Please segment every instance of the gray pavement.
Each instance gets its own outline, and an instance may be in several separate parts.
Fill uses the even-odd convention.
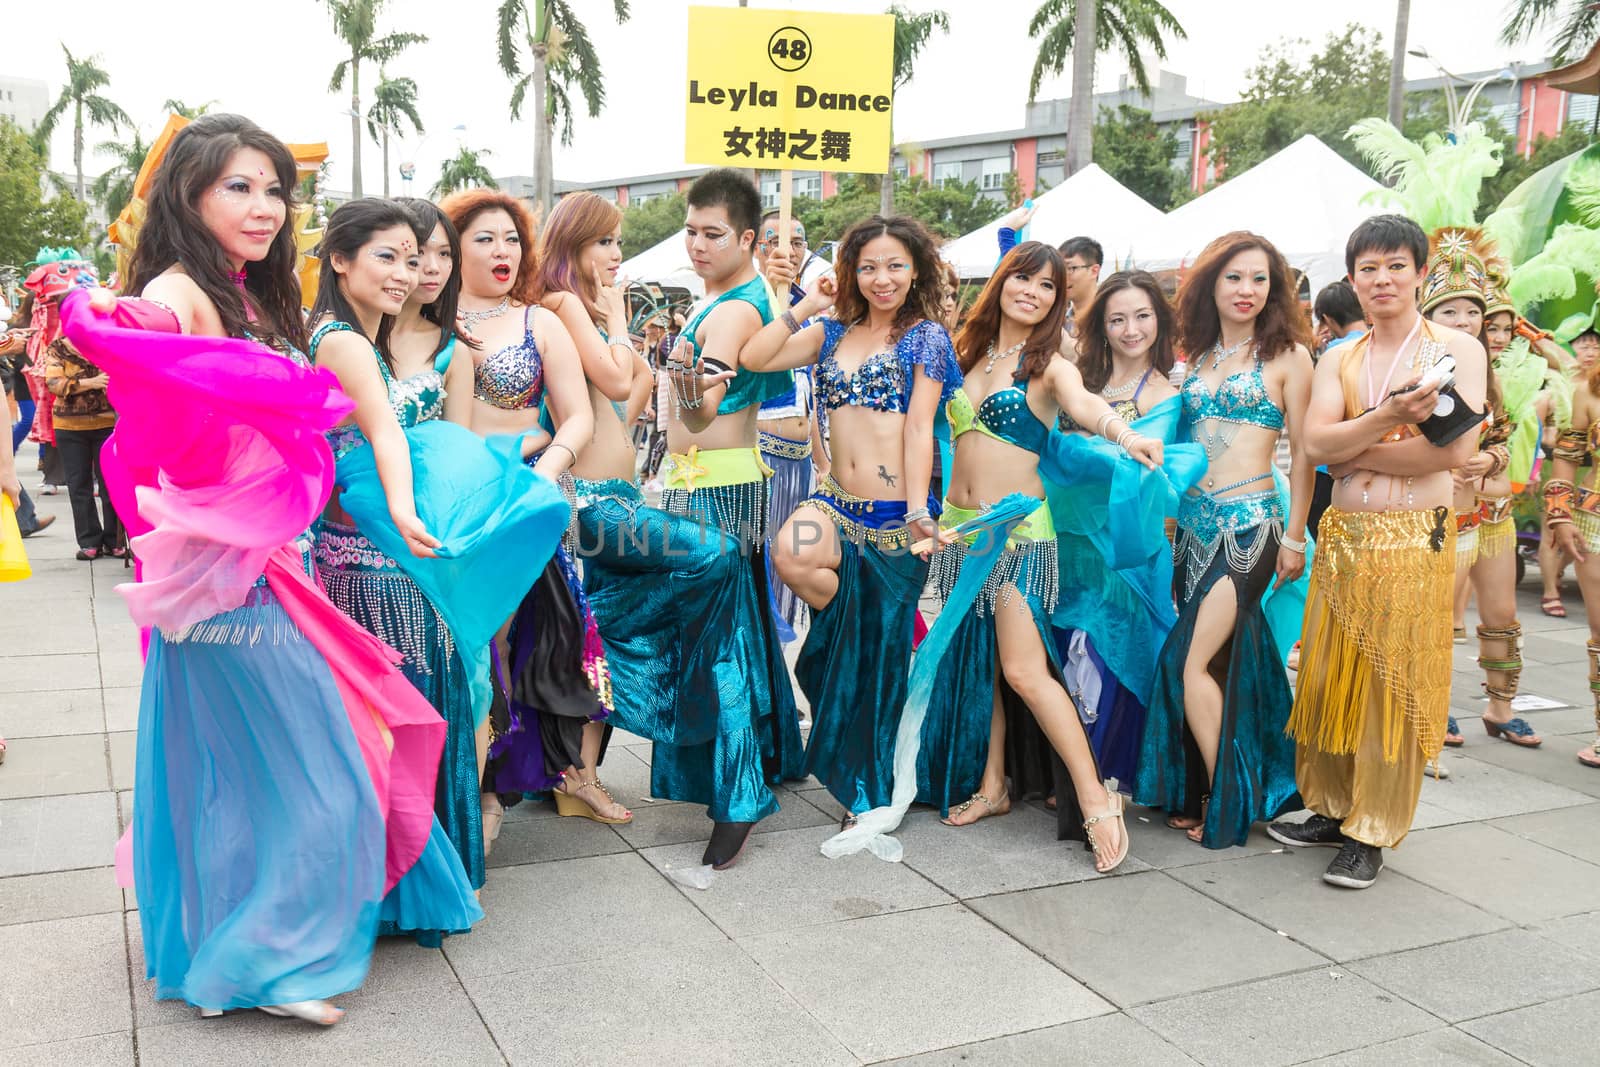
[[[183,1005],[154,1001],[144,975],[136,901],[113,884],[111,850],[129,812],[140,665],[135,632],[113,587],[128,576],[118,562],[77,563],[64,495],[37,500],[59,522],[28,544],[36,577],[0,589],[0,730],[11,742],[0,776],[0,1064],[737,1064],[1217,1064],[1592,1063],[1600,1060],[1592,1025],[1600,1000],[1600,775],[1572,758],[1592,733],[1579,598],[1568,591],[1569,620],[1540,615],[1534,575],[1521,589],[1528,637],[1524,690],[1568,705],[1527,715],[1547,741],[1537,752],[1490,740],[1470,717],[1482,708],[1470,648],[1457,645],[1455,696],[1468,744],[1443,758],[1453,777],[1425,784],[1415,829],[1373,890],[1352,894],[1319,882],[1331,851],[1285,852],[1257,830],[1247,846],[1214,853],[1191,844],[1144,809],[1131,809],[1132,856],[1115,877],[1096,877],[1087,855],[1053,840],[1052,816],[1033,806],[956,831],[920,810],[903,827],[904,864],[862,856],[831,862],[817,852],[839,809],[813,781],[782,791],[783,812],[762,824],[741,862],[705,892],[680,888],[663,872],[696,862],[709,825],[699,808],[647,799],[649,744],[621,735],[602,772],[637,818],[620,829],[556,816],[548,805],[522,804],[507,817],[483,897],[487,921],[437,952],[386,940],[364,988],[339,999],[349,1017],[330,1032],[248,1011],[204,1022]]]

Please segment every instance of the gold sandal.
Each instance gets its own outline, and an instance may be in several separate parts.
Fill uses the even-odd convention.
[[[587,781],[579,780],[576,784],[573,791],[569,793],[565,783],[553,791],[558,815],[580,817],[608,825],[620,825],[629,823],[634,815],[624,807],[625,816],[619,818],[604,816],[582,799],[575,795],[575,790],[590,787],[595,788],[612,803],[616,803],[614,796],[604,787],[597,776]]]
[[[947,816],[941,820],[945,825],[958,827],[972,825],[990,816],[1007,814],[1010,809],[1008,792],[1002,790],[998,801],[992,801],[981,792],[976,792],[967,800],[952,808]],[[978,802],[982,803],[987,810],[968,823],[958,823],[951,821],[956,817],[963,814]]]
[[[1096,868],[1099,873],[1106,874],[1111,872],[1127,858],[1130,844],[1125,821],[1123,821],[1124,809],[1121,793],[1108,791],[1110,806],[1105,812],[1086,818],[1083,824],[1091,849],[1098,861],[1102,855],[1101,845],[1095,833],[1096,824],[1108,819],[1115,819],[1122,823],[1121,832],[1122,843],[1120,849],[1109,864],[1102,868],[1097,863]]]

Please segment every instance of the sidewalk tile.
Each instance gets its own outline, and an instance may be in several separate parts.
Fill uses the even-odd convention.
[[[1498,820],[1493,825],[1510,833],[1591,863],[1600,864],[1600,803],[1580,807],[1574,807]]]
[[[1299,974],[1182,997],[1133,1009],[1130,1014],[1208,1067],[1278,1067],[1435,1029],[1439,1024],[1437,1019],[1338,967],[1325,967]]]
[[[1263,825],[1253,826],[1245,844],[1218,850],[1208,849],[1188,839],[1185,832],[1167,827],[1165,823],[1168,813],[1162,810],[1129,804],[1126,817],[1131,843],[1130,855],[1154,869],[1167,870],[1185,866],[1239,858],[1271,852],[1281,846],[1266,835]]]
[[[559,965],[566,969],[626,950],[683,947],[700,942],[724,940],[723,935],[662,876],[641,858],[631,853],[496,869],[490,873],[481,898],[487,917],[468,937],[446,939],[444,952],[462,978],[503,974],[528,968],[530,964]]]
[[[1352,971],[1452,1023],[1535,1004],[1545,1000],[1600,989],[1600,962],[1525,930],[1515,929],[1370,959],[1349,965]]]
[[[10,742],[23,738],[104,733],[106,725],[100,690],[96,688],[84,689],[29,692],[8,696],[0,731]]]
[[[297,1020],[278,1018],[256,1011],[237,1011],[216,1019],[191,1018],[184,1022],[138,1029],[140,1067],[184,1067],[198,1063],[294,1064],[298,1067],[350,1067],[354,1064],[414,1064],[488,1066],[504,1062],[468,998],[459,988],[399,991],[334,998],[348,1013],[342,1022],[331,1028],[316,1027]]]
[[[1108,1013],[1112,1006],[962,906],[954,905],[743,938],[738,942],[774,980],[828,1027],[855,1055],[868,1062],[945,1048]]]
[[[112,732],[137,730],[141,690],[137,685],[125,687],[109,687],[102,690],[103,696],[105,720],[105,729]]]
[[[467,979],[466,989],[512,1064],[605,1064],[609,1067],[655,1067],[662,1064],[741,1067],[748,1064],[853,1065],[857,1062],[837,1039],[798,1005],[735,944],[724,942],[664,947],[612,955],[585,967],[538,966],[514,973]]]
[[[110,758],[112,781],[112,789],[119,791],[131,791],[135,783],[136,733],[132,731],[113,732],[106,735]]]
[[[698,842],[702,851],[713,825],[703,806],[674,802],[641,802],[630,806],[635,818],[628,824],[616,827],[617,832],[634,849],[642,850],[664,846]],[[759,834],[810,827],[822,829],[835,826],[836,822],[797,795],[780,788],[776,793],[780,806],[779,812],[759,822],[753,832]]]
[[[1019,1065],[1091,1063],[1098,1067],[1185,1067],[1195,1062],[1159,1036],[1125,1014],[1117,1013],[891,1061],[883,1067],[1015,1067]]]
[[[718,875],[709,890],[683,889],[684,896],[731,937],[775,932],[875,915],[953,903],[953,898],[904,864],[888,863],[866,853],[831,860],[820,853],[819,844],[831,834],[831,826],[752,835],[735,868]],[[640,854],[661,871],[699,866],[705,843],[695,842],[646,850]]]
[[[115,882],[113,867],[104,867],[23,875],[0,879],[0,925],[7,925],[122,911],[122,894]]]
[[[1591,798],[1600,798],[1600,770],[1580,764],[1575,757],[1575,752],[1593,740],[1592,715],[1586,715],[1590,723],[1589,728],[1577,737],[1547,736],[1540,749],[1530,751],[1497,741],[1470,750],[1471,758],[1528,774],[1550,784],[1584,794]]]
[[[1600,868],[1479,822],[1414,833],[1406,838],[1401,847],[1386,856],[1386,865],[1407,876],[1521,924],[1594,910]]]
[[[6,1067],[124,1067],[133,1067],[135,1060],[133,1045],[133,1034],[131,1030],[42,1044],[7,1050],[5,1056]]]
[[[1311,1062],[1319,1067],[1434,1067],[1441,1064],[1449,1064],[1453,1067],[1499,1067],[1517,1064],[1515,1060],[1457,1029],[1441,1029],[1375,1045]]]
[[[0,1049],[110,1033],[132,1028],[128,1004],[128,972],[121,918],[113,913],[6,926],[0,941],[0,1006]]]
[[[99,672],[98,656],[92,654],[61,654],[17,656],[0,656],[0,676],[6,679],[6,693],[8,701],[20,694],[32,692],[87,688],[98,688],[101,683]]]
[[[1389,870],[1366,892],[1354,893],[1324,884],[1320,878],[1336,851],[1329,849],[1287,849],[1281,853],[1178,869],[1169,873],[1192,888],[1336,961],[1345,961],[1407,949],[1506,928],[1507,921]]]
[[[4,648],[8,656],[17,657],[70,653],[91,654],[96,651],[96,635],[88,603],[74,598],[59,598],[40,610],[8,611],[0,616],[0,648]]]
[[[1161,873],[1146,873],[979,899],[969,905],[1023,943],[1118,1005],[1136,1004],[1311,967],[1323,962],[1321,957]]]
[[[1449,766],[1451,777],[1443,781],[1426,780],[1431,787],[1424,794],[1430,804],[1473,820],[1484,820],[1591,803],[1591,798],[1585,794],[1551,784],[1533,776],[1533,768],[1510,769],[1469,756],[1451,760]],[[1497,740],[1496,745],[1511,747]],[[1534,753],[1522,752],[1527,757]]]
[[[105,736],[99,732],[92,734],[23,738],[9,740],[7,758],[0,777],[0,798],[38,797],[101,791],[109,787]]]
[[[114,793],[102,792],[49,797],[0,799],[0,877],[14,875],[104,866],[111,861],[119,832]]]
[[[1590,992],[1460,1024],[1461,1029],[1511,1056],[1536,1067],[1572,1067],[1577,1064],[1595,1062],[1595,1046],[1593,1021],[1600,1012],[1600,992]]]
[[[577,817],[506,819],[485,863],[490,870],[527,864],[628,852],[628,846],[608,825]],[[538,803],[525,800],[518,808]]]
[[[922,809],[909,816],[896,833],[904,845],[905,863],[957,897],[965,899],[1104,877],[1095,872],[1092,855],[1077,841],[1057,841],[1056,815],[1027,804],[1014,804],[1009,815],[988,817],[966,827],[948,827],[941,822],[936,811]],[[1130,856],[1118,873],[1142,870],[1136,839],[1132,840]]]

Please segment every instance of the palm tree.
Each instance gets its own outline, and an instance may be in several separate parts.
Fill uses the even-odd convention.
[[[35,133],[38,143],[44,144],[68,108],[72,108],[74,123],[73,156],[76,176],[75,195],[80,202],[86,202],[83,166],[85,110],[92,125],[110,127],[113,132],[119,132],[122,125],[134,126],[132,120],[121,107],[95,91],[109,86],[109,75],[100,65],[101,60],[97,55],[78,61],[63,43],[62,47],[67,63],[67,79],[60,95],[40,121]]]
[[[583,23],[578,20],[567,0],[504,0],[498,11],[497,46],[501,70],[514,81],[510,105],[512,118],[519,118],[527,92],[532,88],[535,131],[534,185],[536,197],[545,212],[551,207],[553,192],[552,152],[553,130],[559,121],[564,145],[572,143],[573,115],[569,91],[575,85],[583,97],[589,117],[597,117],[605,102],[603,75],[598,55]],[[629,0],[611,0],[618,24],[630,18]],[[526,74],[522,71],[522,47],[526,48],[532,67]]]
[[[1577,52],[1585,51],[1592,46],[1600,32],[1600,8],[1589,0],[1515,0],[1508,12],[1508,20],[1501,33],[1502,43],[1513,45],[1528,39],[1550,22],[1560,22],[1553,43],[1555,49],[1550,62],[1556,66],[1564,65]]]
[[[416,133],[423,133],[424,129],[416,108],[417,84],[410,78],[389,79],[380,67],[380,80],[374,91],[374,101],[367,115],[367,128],[370,135],[381,144],[383,165],[383,197],[390,196],[389,181],[389,145],[391,134],[398,137],[404,133],[405,124],[409,123]]]
[[[936,30],[949,33],[948,14],[942,10],[935,10],[922,14],[912,12],[894,2],[887,11],[895,18],[893,45],[893,87],[895,94],[913,78],[916,58]],[[889,166],[881,185],[880,200],[880,214],[887,217],[893,213],[895,176],[893,162],[894,151],[891,144]]]
[[[429,40],[425,35],[410,33],[394,33],[379,37],[377,31],[377,17],[387,0],[325,0],[333,19],[335,33],[349,50],[349,56],[336,66],[329,83],[330,92],[341,91],[347,71],[351,80],[352,166],[352,196],[358,198],[362,195],[361,142],[360,66],[363,61],[382,63],[392,60],[408,47]]]
[[[96,154],[113,156],[114,164],[94,180],[91,191],[102,206],[108,219],[116,219],[133,197],[134,182],[148,152],[149,148],[136,129],[130,144],[113,141],[104,142],[96,147]]]
[[[1140,51],[1147,44],[1161,60],[1167,57],[1164,34],[1186,40],[1186,32],[1171,12],[1157,0],[1095,0],[1091,3],[1074,0],[1044,0],[1029,22],[1028,35],[1041,38],[1029,85],[1029,103],[1034,101],[1045,75],[1059,74],[1070,56],[1072,67],[1072,85],[1068,116],[1065,161],[1066,175],[1071,175],[1091,163],[1093,148],[1093,94],[1095,58],[1100,51],[1120,51],[1140,92],[1148,96],[1152,91]]]
[[[429,192],[432,197],[439,198],[459,190],[474,187],[497,187],[497,183],[488,168],[481,162],[481,158],[491,154],[489,149],[472,150],[462,146],[455,157],[442,161],[439,179]]]
[[[1404,129],[1404,71],[1409,24],[1410,0],[1397,0],[1396,28],[1393,45],[1388,100],[1388,121],[1397,129]]]
[[[207,114],[211,106],[218,102],[214,100],[209,100],[198,105],[186,105],[182,100],[175,98],[168,98],[163,105],[163,109],[170,113],[176,114],[188,120],[193,120]]]

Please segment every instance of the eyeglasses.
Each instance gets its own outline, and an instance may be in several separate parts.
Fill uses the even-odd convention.
[[[1065,264],[1064,269],[1070,276],[1079,271],[1086,271],[1090,270],[1092,265],[1078,264]]]

